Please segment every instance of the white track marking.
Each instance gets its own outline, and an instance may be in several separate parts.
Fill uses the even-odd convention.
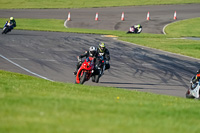
[[[1,57],[9,62],[22,69],[29,73],[30,73],[38,77],[42,78],[46,80],[52,81],[54,80],[51,80],[45,77],[35,73],[27,69],[12,61],[0,54],[0,58]]]
[[[9,59],[18,60],[22,60],[26,61],[30,59],[27,58],[11,58]]]
[[[68,28],[67,25],[68,20],[67,19],[64,23],[64,27],[67,28]]]

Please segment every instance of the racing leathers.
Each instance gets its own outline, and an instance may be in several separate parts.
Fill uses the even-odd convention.
[[[198,81],[199,81],[200,77],[200,72],[199,72],[192,78],[192,82],[193,84]]]
[[[142,27],[139,23],[138,25],[134,25],[135,31],[135,33],[140,33],[142,31]]]
[[[98,56],[103,56],[105,61],[105,70],[110,68],[110,63],[109,65],[110,56],[109,51],[106,47],[105,50],[101,51],[103,50],[99,49],[98,48],[97,53],[100,55]]]
[[[9,29],[10,27],[9,31],[11,31],[15,26],[16,28],[16,22],[14,19],[7,21],[5,25],[4,24],[4,28],[9,22],[10,24]]]

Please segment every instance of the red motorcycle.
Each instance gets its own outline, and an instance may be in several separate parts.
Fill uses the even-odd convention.
[[[94,67],[94,58],[90,57],[86,58],[84,62],[82,64],[78,71],[76,76],[76,80],[75,83],[78,84],[84,84],[84,82],[89,80],[92,75]]]

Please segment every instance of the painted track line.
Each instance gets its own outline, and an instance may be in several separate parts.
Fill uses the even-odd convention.
[[[67,26],[68,18],[64,23],[64,27],[67,28],[69,28]]]
[[[53,82],[53,80],[51,80],[45,77],[35,73],[27,69],[12,61],[4,56],[0,54],[0,58],[1,57],[9,62],[22,69],[29,73],[30,73],[34,75],[43,79],[48,80]]]

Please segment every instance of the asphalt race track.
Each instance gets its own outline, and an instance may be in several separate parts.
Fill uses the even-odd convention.
[[[193,76],[200,65],[200,60],[170,53],[156,50],[116,40],[112,38],[107,38],[100,35],[82,34],[69,33],[49,32],[15,30],[14,30],[6,35],[0,35],[0,69],[45,78],[49,80],[73,83],[75,78],[73,74],[77,61],[76,56],[81,54],[92,45],[96,46],[101,41],[105,42],[111,53],[111,69],[105,72],[98,85],[89,81],[84,84],[91,85],[112,86],[121,88],[151,92],[161,94],[184,97],[186,90],[189,86],[189,79]],[[137,11],[137,17],[136,22],[141,22],[141,24],[146,25],[143,32],[156,33],[162,33],[162,29],[164,25],[173,21],[173,13],[176,7],[178,20],[195,17],[200,17],[200,4],[190,4],[188,5],[177,5],[155,6],[126,7],[123,11],[131,14],[131,11]],[[47,18],[66,19],[68,11],[75,15],[67,25],[69,27],[80,27],[82,22],[82,28],[92,27],[93,23],[98,23],[99,27],[96,29],[103,27],[106,29],[114,28],[108,25],[102,25],[101,21],[103,24],[108,23],[102,20],[95,22],[88,23],[81,17],[85,17],[81,13],[95,14],[93,10],[98,10],[99,13],[111,15],[115,10],[119,13],[121,12],[123,7],[117,7],[113,8],[76,9],[66,9],[28,10],[0,10],[0,17],[6,17],[13,16],[16,18]],[[131,18],[125,18],[125,21],[120,22],[120,13],[119,20],[114,21],[115,16],[111,19],[116,30],[124,30],[132,24]],[[146,21],[146,14],[142,16],[147,10],[150,11],[150,21]],[[81,21],[78,22],[78,11]],[[168,15],[161,15],[167,13],[172,12]],[[165,19],[171,15],[171,19]],[[167,7],[171,11],[166,11]],[[157,14],[155,17],[152,13]],[[145,11],[144,8],[148,8]],[[127,25],[121,23],[127,23]]]

